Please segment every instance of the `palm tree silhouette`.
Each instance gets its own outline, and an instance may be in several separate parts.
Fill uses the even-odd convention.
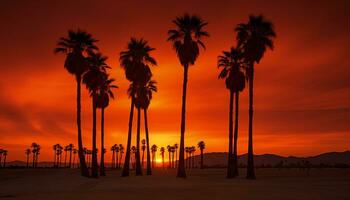
[[[57,167],[61,167],[61,162],[62,158],[63,148],[62,146],[58,144],[56,153],[58,154],[56,155],[58,160],[57,161]]]
[[[240,70],[243,68],[244,64],[242,60],[242,54],[240,49],[235,48],[231,47],[230,51],[223,51],[222,55],[218,56],[218,67],[222,69],[218,78],[225,79],[226,87],[230,92],[229,123],[229,148],[228,157],[227,178],[232,178],[238,176],[238,160],[237,151],[238,129],[238,124],[239,102],[239,92],[243,91],[245,87],[245,74]],[[233,107],[234,95],[235,97],[235,120],[234,137],[233,134]]]
[[[144,85],[150,80],[152,75],[150,70],[149,65],[155,65],[157,64],[154,58],[149,55],[151,51],[156,50],[148,45],[148,42],[142,39],[139,40],[132,37],[127,46],[127,50],[120,53],[120,59],[121,65],[125,71],[126,78],[131,82],[128,92],[129,96],[131,99],[131,105],[129,119],[129,126],[127,143],[125,160],[123,169],[122,176],[129,176],[130,149],[131,143],[132,128],[133,112],[135,104],[135,96],[136,92],[139,87]],[[139,152],[140,148],[140,141],[139,130],[138,132],[136,144],[136,175],[142,175],[142,171]]]
[[[4,157],[3,164],[3,168],[7,167],[6,166],[6,160],[8,151],[6,150],[2,150],[2,154]],[[1,163],[0,161],[0,165],[1,167]]]
[[[146,148],[146,140],[144,139],[141,140],[141,146],[142,154],[141,165],[143,169],[144,163],[144,156]]]
[[[59,146],[59,144],[55,144],[54,146],[53,144],[54,156],[54,167],[58,167],[58,158],[59,158],[57,153]]]
[[[172,167],[171,158],[171,146],[169,145],[167,145],[167,149],[169,157],[168,158],[168,168],[171,168]]]
[[[84,31],[78,29],[77,31],[69,30],[68,33],[68,37],[61,37],[58,43],[54,53],[63,53],[67,55],[64,66],[67,71],[71,74],[75,76],[77,84],[77,117],[78,139],[78,152],[80,161],[81,169],[81,175],[87,177],[89,176],[89,172],[86,165],[85,158],[83,152],[83,147],[81,125],[81,82],[82,76],[88,69],[88,65],[84,56],[83,55],[84,53],[98,49],[94,44],[98,41],[92,37],[92,35]]]
[[[74,145],[70,143],[67,147],[67,151],[69,152],[69,162],[68,167],[71,168],[72,166],[72,152],[74,148]]]
[[[114,95],[112,89],[115,88],[119,88],[115,85],[113,85],[114,79],[109,79],[108,76],[107,76],[100,86],[97,96],[97,107],[101,109],[101,148],[104,149],[104,109],[108,107],[110,98],[113,99],[114,99]],[[101,153],[100,170],[100,174],[101,176],[105,176],[104,157],[104,153]]]
[[[93,121],[92,132],[92,172],[91,176],[96,178],[98,175],[97,148],[96,147],[96,113],[98,106],[99,95],[98,93],[101,86],[107,79],[108,75],[106,73],[106,69],[110,67],[105,63],[108,58],[99,53],[94,53],[90,52],[88,59],[89,67],[88,71],[84,74],[83,78],[83,82],[86,86],[89,91],[92,98]]]
[[[67,151],[69,151],[68,148],[69,150],[69,146],[65,146],[64,149],[64,154],[65,152],[64,157],[64,167],[67,167],[66,161],[67,157]]]
[[[156,167],[155,166],[156,157],[156,153],[158,148],[157,145],[153,144],[155,145],[152,145],[151,149],[152,157],[152,168]]]
[[[262,15],[256,16],[251,15],[247,23],[238,24],[235,30],[237,32],[237,36],[238,48],[241,48],[243,53],[243,58],[247,66],[246,74],[248,79],[249,87],[249,129],[248,150],[247,179],[255,179],[255,175],[253,153],[253,92],[254,70],[254,65],[259,63],[264,54],[268,48],[273,49],[273,40],[276,36],[274,29],[273,24],[265,19]]]
[[[74,148],[72,152],[73,152],[73,159],[72,164],[72,168],[75,168],[75,159],[76,155],[78,152],[78,150]]]
[[[115,150],[115,156],[114,163],[115,161],[114,168],[118,168],[119,162],[119,158],[120,146],[118,145],[116,145]]]
[[[136,167],[136,147],[134,146],[132,146],[131,149],[132,156],[131,157],[132,168],[135,169]]]
[[[172,22],[176,25],[176,29],[169,30],[168,33],[169,36],[167,40],[172,42],[175,50],[182,66],[184,67],[184,72],[183,89],[182,100],[181,123],[181,129],[180,150],[178,171],[177,176],[185,178],[186,176],[184,154],[185,123],[186,103],[187,80],[188,76],[188,70],[189,66],[194,64],[199,55],[199,46],[205,47],[204,43],[200,40],[204,37],[208,37],[210,35],[202,29],[209,23],[204,22],[201,18],[195,15],[184,14],[183,16],[178,17]]]
[[[25,150],[26,160],[26,166],[28,169],[29,165],[29,157],[31,153],[31,148],[30,150],[29,148]]]
[[[200,155],[201,153],[200,157],[201,155],[200,167],[201,169],[205,168],[203,166],[203,154],[205,147],[205,142],[203,141],[199,141],[197,145],[200,150]]]
[[[163,170],[165,168],[164,157],[165,149],[166,148],[162,147],[160,149],[160,154],[162,158],[162,164]]]
[[[112,151],[112,158],[111,167],[112,169],[115,168],[116,158],[115,160],[116,155],[115,157],[116,152],[117,144],[114,144],[111,148],[110,150]]]
[[[121,166],[121,164],[124,152],[124,146],[121,144],[119,144],[119,148],[120,156],[118,166],[119,169]]]
[[[189,154],[190,150],[189,147],[185,147],[186,159],[186,168],[190,168],[190,161]]]
[[[38,144],[34,142],[33,142],[31,146],[31,150],[33,155],[32,167],[35,168],[37,167],[38,161],[38,156],[40,153],[41,146]]]
[[[178,167],[178,144],[176,143],[174,144],[175,152],[175,164],[174,168],[176,168],[177,165]]]
[[[144,113],[144,121],[145,125],[146,139],[147,159],[147,175],[152,175],[150,157],[150,149],[149,145],[150,143],[149,138],[148,119],[148,109],[153,96],[153,92],[157,92],[157,88],[156,83],[154,80],[149,80],[146,84],[139,88],[137,92],[137,98],[140,105],[138,106],[143,109]]]

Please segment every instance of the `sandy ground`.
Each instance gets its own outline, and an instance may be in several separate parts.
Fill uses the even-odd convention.
[[[159,199],[166,200],[199,199],[203,200],[226,199],[284,199],[282,200],[291,199],[331,199],[333,200],[350,199],[350,169],[312,169],[308,177],[306,171],[300,171],[297,169],[261,169],[257,170],[258,179],[253,181],[244,179],[244,170],[241,171],[242,176],[236,179],[229,180],[225,178],[225,169],[194,169],[188,172],[189,177],[186,179],[175,178],[175,170],[156,170],[153,176],[148,176],[138,177],[132,176],[125,178],[120,177],[120,170],[107,171],[107,176],[96,179],[86,178],[80,177],[78,169],[0,169],[0,199],[60,199],[64,200],[73,199],[77,200],[84,199],[120,199],[124,200],[131,199]]]

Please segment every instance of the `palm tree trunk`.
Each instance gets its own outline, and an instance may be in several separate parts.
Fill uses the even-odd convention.
[[[82,133],[81,128],[81,76],[76,76],[77,86],[77,119],[78,137],[78,151],[80,163],[81,175],[85,177],[87,177],[89,176],[89,172],[85,161],[85,157],[83,151]]]
[[[64,163],[64,167],[68,166],[66,165],[67,151],[65,151]]]
[[[144,120],[145,126],[146,138],[146,142],[147,158],[147,175],[152,175],[151,163],[150,154],[149,138],[148,123],[147,113],[147,109],[144,109]]]
[[[27,156],[27,161],[26,166],[28,169],[29,165],[29,153]]]
[[[136,147],[136,152],[135,156],[136,164],[136,175],[138,176],[142,176],[142,171],[140,155],[140,129],[141,113],[141,108],[137,108],[137,130]]]
[[[229,118],[229,144],[228,161],[227,174],[227,178],[232,178],[233,176],[233,170],[234,172],[233,165],[232,151],[233,139],[233,109],[234,93],[231,89],[230,91],[230,95]]]
[[[187,63],[184,67],[184,72],[183,87],[182,102],[181,121],[181,129],[180,148],[179,163],[178,168],[177,177],[186,178],[185,164],[184,153],[184,147],[185,127],[185,123],[186,105],[186,100],[187,88],[188,70],[188,65]]]
[[[201,151],[201,167],[199,168],[203,169],[204,168],[203,165],[203,149],[199,150]]]
[[[248,155],[247,174],[247,179],[255,179],[254,161],[253,148],[253,90],[254,70],[254,66],[252,63],[250,66],[249,89],[249,122],[248,149]]]
[[[33,153],[33,156],[32,167],[35,168],[35,153]]]
[[[96,112],[97,108],[96,107],[95,94],[94,92],[92,98],[93,116],[93,120],[92,143],[92,173],[92,177],[97,178],[98,176],[98,167],[97,156],[96,139]],[[102,149],[101,151],[103,151]]]
[[[69,154],[69,168],[71,168],[72,160],[72,149],[70,149]]]
[[[134,108],[134,97],[132,97],[131,104],[129,119],[128,137],[127,142],[126,154],[123,168],[122,175],[120,176],[124,177],[129,176],[130,158],[131,139],[132,131],[133,112]]]
[[[171,159],[170,151],[168,152],[169,158],[168,157],[169,168],[172,168],[172,164]]]
[[[115,168],[115,152],[113,149],[112,154],[112,160],[111,167],[112,169]]]
[[[54,151],[54,159],[53,166],[55,169],[56,165],[56,151]]]
[[[113,168],[118,168],[119,166],[119,156],[118,158],[119,154],[120,153],[116,152],[114,160],[114,163]]]
[[[101,176],[105,176],[105,172],[104,159],[104,108],[102,108],[101,111],[101,152],[100,169],[100,174]]]
[[[234,170],[233,174],[235,178],[236,177],[239,175],[238,170],[238,158],[237,151],[238,133],[238,125],[239,107],[239,92],[236,92],[235,95],[235,120],[234,135],[233,158],[233,166]]]

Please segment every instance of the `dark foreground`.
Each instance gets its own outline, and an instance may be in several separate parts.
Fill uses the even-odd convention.
[[[175,170],[156,170],[154,176],[150,176],[121,178],[119,170],[107,171],[107,176],[94,179],[80,177],[77,169],[72,170],[66,169],[0,169],[0,199],[60,199],[64,200],[73,199],[77,200],[82,199],[119,199],[123,200],[132,199],[160,199],[164,200],[172,199],[176,200],[189,199],[211,200],[222,199],[235,199],[239,200],[244,199],[281,199],[285,200],[290,199],[327,199],[331,200],[350,199],[350,169],[312,169],[308,176],[306,171],[301,171],[297,169],[261,169],[257,170],[258,180],[246,180],[243,175],[244,171],[241,171],[242,176],[236,179],[225,179],[225,169],[207,169],[203,170],[195,169],[190,171],[188,179],[181,179],[175,178]]]

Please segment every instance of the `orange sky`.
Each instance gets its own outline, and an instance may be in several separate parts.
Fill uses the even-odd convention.
[[[111,1],[78,1],[67,3],[60,1],[30,1],[6,0],[0,4],[0,70],[0,148],[9,149],[8,160],[25,159],[24,151],[34,140],[43,146],[40,160],[52,160],[52,144],[57,143],[65,144],[76,143],[75,102],[76,95],[75,80],[63,68],[64,56],[52,54],[58,38],[65,35],[68,29],[81,28],[90,32],[99,40],[98,45],[103,53],[109,57],[108,63],[112,66],[111,73],[120,88],[116,92],[117,98],[106,111],[106,143],[108,148],[115,143],[126,143],[129,103],[126,93],[128,85],[118,61],[119,52],[125,48],[128,40],[131,36],[145,38],[155,50],[153,56],[158,60],[158,66],[153,68],[154,78],[158,83],[159,92],[155,95],[149,111],[149,124],[152,143],[162,146],[179,142],[182,77],[182,69],[170,44],[166,42],[167,30],[172,28],[171,19],[186,12],[199,14],[209,23],[207,30],[212,37],[205,39],[207,50],[202,51],[196,65],[190,68],[188,91],[186,145],[194,145],[200,140],[205,140],[208,151],[227,151],[228,129],[228,104],[229,96],[223,81],[217,79],[218,71],[216,64],[218,54],[235,44],[233,28],[238,23],[246,21],[249,14],[263,14],[274,23],[278,36],[275,42],[275,51],[267,53],[260,64],[256,66],[254,143],[255,141],[255,153],[274,153],[284,155],[310,155],[328,151],[341,151],[349,149],[350,137],[350,100],[349,62],[350,42],[350,21],[349,17],[350,5],[348,1],[317,1],[317,3],[298,1],[183,1],[138,1],[134,0],[121,2]],[[84,145],[91,146],[91,101],[84,87],[82,106]],[[247,89],[241,96],[241,107],[239,141],[239,153],[246,153],[247,129]]]

